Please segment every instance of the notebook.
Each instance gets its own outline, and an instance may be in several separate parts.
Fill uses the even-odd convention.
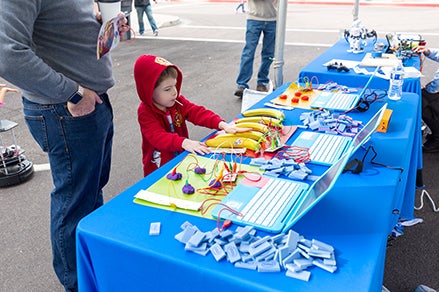
[[[306,183],[272,177],[267,177],[263,176],[263,181],[262,186],[241,183],[236,186],[212,211],[211,213],[214,218],[228,219],[237,224],[244,225],[250,225],[261,230],[278,233],[287,231],[304,215],[328,193],[335,183],[345,166],[351,152],[347,152],[335,163],[310,186]],[[239,214],[234,214],[228,211],[225,205],[241,213]]]
[[[369,121],[354,137],[325,133],[306,131],[301,132],[294,142],[293,141],[292,146],[304,147],[309,149],[310,159],[312,163],[326,165],[331,165],[341,157],[348,149],[352,147],[354,152],[362,145],[367,142],[368,139],[378,127],[384,114],[387,104],[384,104],[378,111]]]
[[[370,76],[367,82],[359,94],[351,93],[347,93],[335,91],[323,91],[315,97],[310,105],[311,108],[320,108],[329,110],[340,111],[347,111],[353,109],[358,103],[360,99],[364,94],[370,83],[375,75],[375,73]]]

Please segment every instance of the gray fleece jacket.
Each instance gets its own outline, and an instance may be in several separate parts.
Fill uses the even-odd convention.
[[[266,21],[276,21],[278,8],[278,1],[276,0],[248,0],[248,12],[247,19],[251,20]]]
[[[105,92],[114,85],[111,60],[108,54],[97,61],[96,50],[98,33],[101,25],[96,19],[93,10],[93,0],[0,0],[0,76],[21,89],[23,96],[34,102],[44,104],[64,103],[76,92],[78,85],[91,89],[100,94]]]

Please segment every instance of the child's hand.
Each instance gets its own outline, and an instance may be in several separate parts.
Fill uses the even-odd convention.
[[[127,17],[122,13],[119,13],[118,16],[124,16],[123,18],[119,20],[117,24],[118,24],[118,30],[121,37],[123,37],[125,33],[129,31],[130,29],[131,28],[127,25],[128,21]]]
[[[8,88],[10,87],[6,87],[5,88],[6,84],[0,84],[0,105],[2,105],[4,104],[4,100],[6,93],[11,92],[19,93],[19,91],[18,89]]]
[[[244,128],[236,127],[236,125],[234,124],[229,124],[223,121],[219,123],[219,128],[223,130],[227,133],[232,134],[240,132],[246,132],[251,130],[251,128]]]
[[[188,139],[185,139],[182,144],[182,148],[187,151],[194,154],[202,154],[202,155],[210,153],[210,149],[203,143],[201,142]]]

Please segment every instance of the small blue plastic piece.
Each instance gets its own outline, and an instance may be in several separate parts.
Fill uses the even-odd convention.
[[[210,247],[210,250],[216,261],[220,261],[222,259],[226,256],[226,254],[222,248],[218,243],[216,243]]]
[[[255,246],[257,247],[252,247],[252,245],[250,245],[249,252],[253,257],[255,257],[264,252],[272,247],[272,245],[271,244],[267,242],[263,242],[262,244]]]
[[[303,170],[294,170],[290,172],[287,177],[292,179],[295,180],[305,180],[308,175],[307,173],[302,171]]]
[[[224,249],[227,255],[229,262],[234,263],[240,260],[241,258],[240,254],[237,247],[235,243],[231,242],[233,243],[226,244],[224,247]]]
[[[152,236],[156,236],[160,234],[160,230],[161,224],[160,222],[151,222],[150,225],[149,235]]]
[[[280,173],[272,171],[266,171],[265,170],[264,175],[271,177],[279,177],[280,175]]]
[[[280,272],[280,266],[278,262],[273,260],[270,261],[258,262],[257,267],[258,265],[258,272]]]
[[[228,243],[228,241],[220,238],[216,238],[215,237],[214,242],[217,243],[222,246]]]
[[[203,253],[208,249],[207,247],[207,243],[205,242],[202,244],[198,246],[195,246],[191,244],[188,242],[185,246],[185,250],[196,252],[203,252]]]
[[[225,239],[229,237],[233,236],[233,232],[231,230],[227,229],[228,230],[225,230],[221,232],[220,232],[219,236],[223,239]]]
[[[274,258],[276,251],[276,247],[275,249],[272,245],[271,248],[267,250],[255,257],[254,257],[257,262],[266,261],[274,259]]]
[[[278,234],[271,237],[271,240],[274,244],[278,244],[282,242],[282,241],[285,236],[285,234],[281,233]]]
[[[239,246],[239,251],[242,253],[247,253],[249,252],[249,248],[250,244],[247,242],[241,242]]]
[[[327,271],[331,273],[334,273],[336,271],[337,267],[335,266],[325,265],[321,259],[316,259],[311,263],[316,266]]]
[[[327,258],[327,259],[331,258],[331,252],[324,250],[320,250],[312,248],[308,251],[308,255],[313,256],[311,257]]]
[[[241,256],[241,260],[244,262],[254,261],[253,257],[248,253],[242,253]]]
[[[255,228],[252,226],[247,225],[247,226],[239,228],[235,234],[236,237],[244,240],[248,237],[250,232]]]
[[[323,250],[330,251],[328,252],[333,252],[334,250],[334,248],[330,245],[322,242],[318,240],[312,239],[312,245],[316,246],[319,248],[317,249]]]
[[[239,261],[234,263],[234,266],[238,268],[242,268],[252,270],[256,270],[257,266],[256,262],[252,261],[248,262]]]
[[[329,265],[336,266],[336,261],[334,255],[332,254],[331,258],[327,259],[323,259],[323,263],[326,265]]]
[[[269,236],[264,236],[266,237],[260,238],[257,240],[251,243],[250,246],[252,248],[254,248],[270,240],[272,238]]]
[[[282,263],[284,259],[288,257],[290,255],[290,251],[288,250],[288,246],[284,246],[278,249],[279,255],[278,254],[279,259],[280,260],[278,261]]]
[[[250,165],[253,165],[258,166],[263,165],[267,163],[267,160],[264,158],[252,158],[250,162]]]
[[[305,259],[302,258],[298,259],[294,259],[293,261],[295,265],[299,267],[300,270],[305,269],[312,265],[313,265],[312,261],[308,259]]]
[[[186,221],[182,224],[181,224],[180,228],[184,230],[185,229],[188,227],[193,227],[193,225],[188,221]]]
[[[296,232],[290,229],[287,235],[287,240],[286,244],[288,247],[290,251],[294,251],[297,247],[297,245],[300,239],[300,235]]]
[[[299,249],[297,249],[291,253],[285,258],[283,259],[282,264],[285,267],[287,263],[292,263],[294,259],[298,259],[301,258],[302,253],[301,252]]]
[[[205,239],[206,235],[205,233],[200,231],[196,231],[190,238],[187,242],[188,243],[194,246],[196,246],[200,245],[201,242]]]
[[[198,229],[197,228],[192,226],[189,226],[186,228],[181,232],[175,236],[175,240],[176,239],[185,244],[187,243],[189,239],[193,236]]]
[[[292,271],[287,269],[286,276],[290,277],[304,281],[309,281],[310,275],[311,275],[310,271],[304,270],[297,272]]]

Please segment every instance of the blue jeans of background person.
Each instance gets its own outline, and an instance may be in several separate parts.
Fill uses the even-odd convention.
[[[151,5],[148,5],[144,7],[136,7],[137,15],[138,16],[139,32],[141,34],[143,34],[145,30],[144,28],[143,13],[145,13],[147,17],[150,24],[151,28],[153,32],[157,30],[157,26],[152,14],[152,12]]]
[[[77,291],[75,232],[78,222],[84,217],[103,204],[102,188],[108,183],[110,170],[113,133],[113,112],[106,93],[100,96],[104,102],[96,105],[95,111],[87,115],[79,117],[72,117],[67,108],[66,103],[44,105],[35,103],[23,98],[23,110],[26,123],[32,135],[44,152],[48,153],[54,187],[51,193],[51,208],[50,212],[52,249],[54,270],[66,291]]]
[[[253,66],[255,53],[261,34],[263,34],[261,57],[261,64],[258,71],[257,80],[257,85],[267,85],[269,82],[269,70],[274,56],[276,28],[276,21],[269,21],[247,20],[245,45],[242,52],[239,73],[236,81],[238,86],[242,87],[249,88],[248,83],[253,75]]]
[[[238,11],[241,7],[241,9],[244,14],[245,10],[244,3],[240,3],[236,8],[235,10]]]

